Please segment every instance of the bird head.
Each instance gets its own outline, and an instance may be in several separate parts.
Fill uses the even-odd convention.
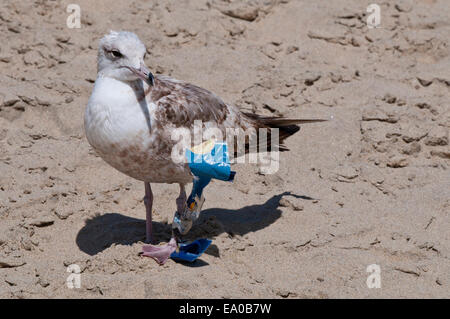
[[[102,76],[114,78],[118,80],[128,82],[140,79],[144,80],[148,85],[153,85],[153,76],[149,69],[146,66],[144,60],[146,53],[145,45],[141,42],[137,35],[131,32],[121,31],[120,32],[112,31],[100,40],[98,52],[98,71]]]

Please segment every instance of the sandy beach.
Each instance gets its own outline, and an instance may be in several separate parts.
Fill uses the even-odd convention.
[[[1,0],[0,8],[0,298],[448,298],[450,294],[450,15],[449,0],[379,1],[381,19],[377,28],[368,28],[366,7],[374,1],[237,0],[71,1],[22,1]],[[238,164],[232,168],[238,172],[233,183],[214,181],[205,189],[206,200],[200,217],[187,238],[209,238],[214,242],[200,258],[190,265],[169,260],[163,267],[149,258],[139,256],[145,237],[144,184],[115,170],[98,157],[85,138],[83,115],[96,77],[98,40],[111,30],[134,31],[147,46],[146,65],[156,74],[163,74],[204,87],[247,112],[294,118],[332,118],[328,122],[302,125],[301,130],[285,142],[290,151],[280,153],[280,169],[274,174],[262,174],[255,164]],[[154,229],[157,242],[169,242],[178,188],[177,184],[152,184],[154,196]],[[73,2],[80,7],[80,28],[69,28],[67,6]],[[68,266],[79,265],[81,288],[67,288]],[[368,286],[370,264],[379,266],[380,288]]]

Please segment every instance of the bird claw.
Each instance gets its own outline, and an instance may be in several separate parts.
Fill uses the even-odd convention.
[[[177,243],[174,237],[169,242],[168,244],[162,246],[144,245],[142,249],[142,255],[144,256],[153,258],[158,264],[162,265],[170,258],[171,254],[175,251],[177,247]]]
[[[181,212],[177,212],[175,213],[172,225],[173,236],[169,243],[163,246],[154,246],[150,244],[144,245],[143,248],[142,255],[153,258],[158,264],[163,265],[171,255],[177,248],[177,243],[182,242],[182,235],[187,234],[192,227],[194,221],[197,220],[200,214],[202,206],[205,200],[203,194],[200,199],[197,195],[192,202],[187,204]]]

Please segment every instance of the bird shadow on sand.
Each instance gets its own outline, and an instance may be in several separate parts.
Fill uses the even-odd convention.
[[[307,200],[314,200],[310,197],[297,195],[290,192],[285,192],[281,194],[273,196],[263,204],[249,205],[236,210],[219,208],[214,208],[203,210],[199,219],[185,238],[188,241],[194,240],[198,238],[208,238],[212,239],[224,233],[232,237],[238,235],[242,236],[248,233],[257,231],[267,227],[276,221],[280,217],[282,212],[278,207],[283,196],[291,196]],[[77,235],[76,242],[80,250],[90,255],[94,255],[106,249],[114,244],[127,245],[131,245],[140,241],[144,241],[145,235],[145,220],[126,216],[116,213],[106,213],[87,220],[84,226]],[[153,227],[155,242],[169,242],[171,235],[171,224],[153,221]],[[212,244],[205,253],[206,253],[220,258],[220,252],[216,245]]]

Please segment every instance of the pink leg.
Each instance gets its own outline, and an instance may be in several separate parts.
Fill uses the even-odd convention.
[[[185,211],[187,204],[187,198],[185,190],[185,185],[183,184],[179,184],[180,188],[180,194],[178,198],[176,200],[177,207],[177,211],[180,215],[181,214]]]
[[[152,223],[152,212],[153,196],[150,184],[151,183],[145,182],[145,194],[144,201],[146,208],[146,243],[151,243],[153,242]]]
[[[177,246],[176,240],[173,237],[168,244],[162,246],[144,245],[142,255],[152,258],[160,264],[164,264],[173,252],[176,250]],[[145,195],[144,200],[146,207],[146,239],[147,243],[151,243],[153,241],[152,230],[152,210],[153,196],[150,183],[145,182]]]

